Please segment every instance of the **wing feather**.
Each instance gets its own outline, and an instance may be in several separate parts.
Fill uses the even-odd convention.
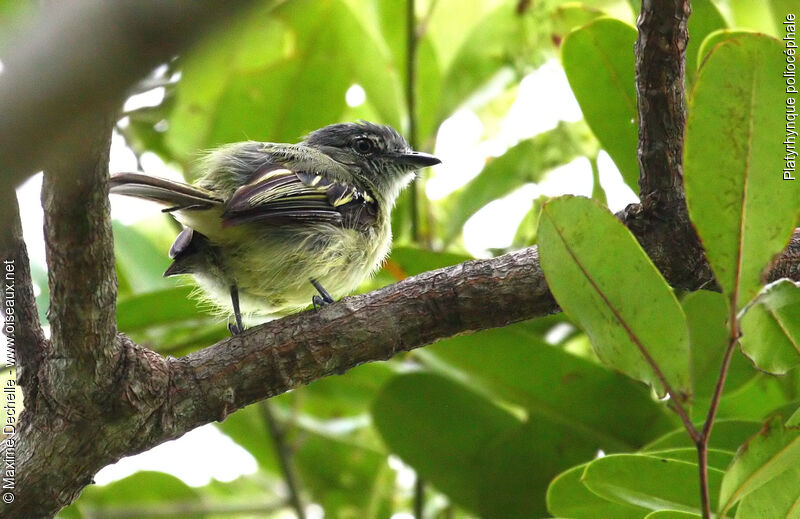
[[[270,170],[262,174],[253,174],[253,180],[237,189],[227,202],[222,217],[224,226],[255,222],[267,222],[277,224],[292,222],[325,222],[350,227],[363,226],[375,221],[377,212],[374,206],[364,212],[364,206],[375,205],[374,199],[366,193],[350,185],[332,180],[323,176],[284,168]]]

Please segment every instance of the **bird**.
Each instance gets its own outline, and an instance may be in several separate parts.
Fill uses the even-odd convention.
[[[224,145],[203,155],[197,164],[198,180],[189,184],[138,173],[118,173],[110,176],[110,193],[136,197],[160,203],[183,226],[168,253],[172,261],[163,276],[192,274],[213,305],[225,312],[232,308],[234,322],[227,325],[234,336],[244,330],[242,314],[280,317],[309,307],[322,307],[354,291],[358,285],[376,271],[388,255],[391,245],[391,211],[401,191],[412,181],[419,169],[441,163],[436,156],[413,150],[405,139],[391,126],[362,121],[332,124],[312,132],[297,144],[248,141]]]

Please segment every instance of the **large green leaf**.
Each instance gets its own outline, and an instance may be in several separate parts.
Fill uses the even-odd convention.
[[[536,5],[532,8],[537,12],[526,15],[517,14],[514,0],[504,0],[496,3],[497,7],[483,15],[466,36],[449,65],[445,63],[446,69],[442,83],[441,118],[447,117],[466,101],[479,96],[488,97],[499,92],[517,76],[521,78],[527,71],[544,62],[545,52],[550,50],[550,46],[544,44],[549,36],[543,24],[537,22],[536,15],[548,7]],[[437,6],[439,20],[433,19],[431,30],[436,31],[435,23],[445,21],[441,15],[445,15],[450,26],[454,25],[453,12],[447,12],[445,6]],[[461,0],[455,9],[463,10],[465,1]],[[440,53],[446,60],[449,50],[442,49]],[[484,6],[494,3],[484,1]],[[483,95],[487,89],[490,96]],[[450,40],[443,43],[449,46]],[[469,16],[475,16],[474,10]]]
[[[709,261],[723,290],[731,299],[737,311],[756,295],[762,284],[762,272],[769,262],[787,243],[797,220],[800,195],[800,183],[782,180],[784,127],[783,84],[779,72],[783,66],[782,43],[762,35],[744,35],[716,47],[701,70],[690,100],[685,143],[684,162],[686,193],[691,218],[705,247]]]
[[[173,287],[176,283],[163,277],[163,273],[169,266],[171,262],[166,250],[161,250],[154,244],[152,240],[134,226],[127,226],[115,221],[113,227],[116,266],[117,274],[120,279],[120,296],[143,293]]]
[[[298,437],[298,448],[294,453],[294,458],[303,487],[307,489],[322,506],[326,514],[335,517],[387,517],[391,512],[392,489],[394,484],[394,476],[387,462],[385,453],[368,448],[354,442],[346,435],[324,435],[304,430]]]
[[[710,399],[714,391],[724,356],[729,340],[726,322],[729,316],[727,301],[722,294],[708,291],[698,291],[688,295],[682,302],[689,327],[691,342],[692,375],[695,400],[692,411],[695,416],[705,417]],[[734,353],[729,365],[725,388],[728,393],[736,390],[744,385],[757,374],[745,357],[737,349]]]
[[[650,456],[671,459],[693,463],[697,464],[697,451],[696,447],[684,447],[682,448],[676,448],[660,450],[650,450],[644,453]],[[708,449],[707,454],[708,462],[709,466],[717,469],[723,471],[729,466],[734,456],[734,452],[729,450],[712,449]]]
[[[686,48],[686,61],[685,68],[687,89],[691,88],[696,78],[698,66],[698,52],[706,37],[714,31],[721,29],[725,27],[725,22],[721,14],[715,5],[709,0],[693,0],[691,4],[692,11],[689,20],[689,42]]]
[[[424,373],[397,376],[384,387],[373,405],[374,422],[389,448],[413,466],[422,477],[457,503],[487,518],[523,518],[540,516],[545,513],[545,492],[550,479],[565,468],[590,458],[596,449],[585,443],[583,435],[576,435],[573,429],[535,419],[524,421],[464,386],[441,376]]]
[[[102,486],[90,486],[85,489],[76,505],[78,509],[86,512],[89,517],[96,517],[103,516],[107,513],[119,512],[131,507],[140,507],[150,505],[167,505],[177,502],[196,503],[200,497],[198,492],[175,477],[161,472],[141,471],[121,480]],[[207,514],[195,513],[176,513],[170,516],[176,519],[195,519],[205,517]]]
[[[752,492],[743,498],[737,509],[736,519],[748,519],[752,518],[767,519],[800,519],[800,467],[788,470]]]
[[[664,382],[670,385],[677,399],[687,398],[691,393],[689,362],[689,336],[686,321],[681,308],[671,289],[629,231],[609,212],[588,199],[568,196],[556,199],[544,205],[539,230],[539,250],[543,269],[549,286],[561,308],[586,331],[599,358],[611,366],[636,379],[651,384],[661,395],[665,394]]]
[[[638,138],[633,46],[636,39],[636,30],[617,19],[601,18],[569,34],[564,40],[562,46],[562,61],[567,77],[587,122],[602,146],[614,161],[627,184],[638,193],[639,171],[637,157]]]
[[[545,343],[535,331],[531,331],[529,322],[446,340],[427,348],[428,352],[460,371],[473,387],[484,388],[501,398],[526,409],[530,420],[570,430],[591,448],[610,452],[635,449],[656,436],[664,433],[674,426],[675,421],[665,408],[652,399],[645,387],[619,374]],[[648,427],[632,428],[631,423],[648,424]],[[588,400],[585,395],[595,395]]]
[[[644,519],[688,519],[701,518],[701,515],[693,513],[679,511],[669,510],[663,510],[659,511],[656,511],[646,515]]]
[[[385,42],[377,38],[377,33],[342,0],[297,0],[280,4],[276,9],[271,3],[263,4],[229,30],[210,39],[186,57],[176,95],[176,103],[167,137],[167,143],[179,157],[187,159],[198,150],[228,142],[245,140],[296,141],[306,133],[340,118],[346,109],[345,92],[354,83],[360,84],[366,92],[367,100],[383,121],[400,126],[403,98],[397,67]]]
[[[395,375],[395,369],[391,363],[369,363],[349,370],[345,376],[326,377],[315,381],[307,386],[295,390],[275,398],[275,402],[285,402],[289,408],[296,407],[302,409],[303,413],[322,419],[332,419],[362,415],[368,411],[381,386]]]
[[[562,473],[554,479],[548,488],[547,497],[547,506],[550,513],[558,517],[568,517],[576,519],[612,518],[617,519],[641,519],[648,509],[630,504],[614,502],[603,498],[588,489],[581,481],[586,465],[584,464],[572,468]]]
[[[697,464],[666,458],[636,454],[616,454],[597,459],[588,464],[582,478],[583,482],[589,489],[602,497],[619,503],[632,504],[652,510],[672,510],[700,514],[700,494]],[[713,501],[718,495],[723,472],[717,469],[709,468],[709,488]]]
[[[800,466],[800,427],[788,427],[784,425],[782,417],[775,417],[767,423],[760,433],[751,439],[740,448],[733,463],[725,474],[719,497],[719,507],[723,513],[741,499],[786,471]]]
[[[208,316],[190,296],[194,288],[186,286],[171,288],[130,296],[119,301],[117,307],[117,325],[120,331],[127,333],[149,327],[170,324],[176,324],[182,321],[193,320]]]
[[[463,187],[450,195],[444,203],[443,214],[446,225],[443,238],[448,242],[455,238],[461,231],[464,224],[471,216],[488,203],[504,196],[527,183],[539,182],[547,172],[559,166],[569,163],[577,157],[596,154],[594,140],[583,122],[567,123],[562,122],[553,129],[521,142],[507,150],[505,154],[490,160],[483,169],[480,174]]]
[[[783,374],[800,363],[800,287],[788,280],[782,280],[769,286],[748,309],[741,320],[742,335],[741,344],[742,350],[760,369],[775,374]]]
[[[728,40],[740,37],[751,33],[747,31],[724,29],[714,31],[707,35],[700,45],[696,59],[698,70],[695,71],[695,76],[711,52],[716,46]]]
[[[733,26],[740,27],[782,37],[783,27],[779,27],[787,13],[796,12],[797,6],[795,0],[764,0],[757,2],[746,0],[728,0]]]
[[[482,510],[480,498],[483,464],[481,458],[487,445],[509,434],[521,424],[516,417],[462,386],[437,375],[418,373],[395,377],[380,392],[373,405],[374,423],[389,448],[413,466],[423,477],[460,504],[475,511]]]
[[[762,425],[758,422],[743,420],[718,420],[714,426],[709,445],[713,448],[735,452],[743,442],[758,432]],[[694,447],[693,443],[684,429],[680,428],[662,437],[646,446],[643,451],[647,452],[681,447]],[[694,426],[702,428],[702,422]]]

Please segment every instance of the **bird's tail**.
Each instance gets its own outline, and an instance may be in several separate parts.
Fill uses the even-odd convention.
[[[208,209],[220,205],[223,201],[208,190],[184,183],[137,173],[120,173],[110,176],[110,193],[136,197],[161,203],[168,206],[163,211],[168,212],[177,210],[196,209]]]

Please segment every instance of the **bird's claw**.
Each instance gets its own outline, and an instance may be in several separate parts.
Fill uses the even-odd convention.
[[[229,321],[228,325],[228,329],[232,336],[233,335],[238,335],[242,333],[245,329],[242,325],[241,327],[235,323]]]

